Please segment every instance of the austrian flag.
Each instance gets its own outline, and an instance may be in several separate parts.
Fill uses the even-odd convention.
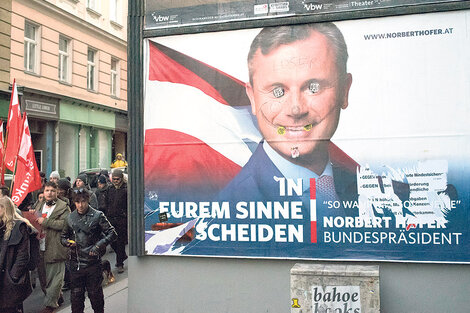
[[[258,143],[261,138],[257,129],[254,125],[250,109],[249,100],[245,92],[245,83],[209,65],[156,42],[148,41],[149,58],[145,94],[145,138],[144,153],[146,187],[155,190],[170,197],[177,196],[180,200],[182,195],[193,201],[203,194],[214,196],[236,175],[252,154],[250,144]]]
[[[159,43],[149,40],[147,48],[149,57],[146,70],[145,107],[144,179],[147,191],[157,190],[161,200],[175,199],[193,201],[215,197],[226,184],[232,180],[246,163],[262,138],[257,128],[257,123],[251,112],[250,102],[246,92],[244,82],[218,69]],[[330,156],[333,163],[347,168],[354,173],[358,164],[336,146],[330,143]]]

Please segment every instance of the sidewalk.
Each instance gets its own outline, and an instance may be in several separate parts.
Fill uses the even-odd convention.
[[[124,279],[111,284],[104,288],[105,312],[122,313],[127,313],[128,285],[128,278]],[[85,303],[85,309],[84,313],[94,313],[89,300],[87,296]],[[69,306],[61,309],[56,313],[67,313],[71,312],[71,307]]]

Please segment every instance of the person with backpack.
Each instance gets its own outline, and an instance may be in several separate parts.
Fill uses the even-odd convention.
[[[35,264],[31,264],[33,257],[31,250],[32,245],[29,238],[35,238],[37,232],[28,220],[22,217],[17,213],[14,205],[10,198],[6,196],[0,198],[0,312],[7,313],[17,313],[23,311],[23,302],[32,292],[29,270]]]
[[[57,185],[53,182],[47,182],[44,186],[44,195],[45,201],[38,203],[35,209],[39,217],[37,221],[41,226],[41,232],[43,235],[40,242],[40,249],[41,261],[38,267],[38,274],[42,290],[45,291],[44,308],[40,313],[50,313],[55,311],[63,301],[61,290],[64,282],[65,268],[65,264],[68,254],[67,249],[60,244],[60,236],[65,224],[66,219],[70,213],[70,209],[66,203],[58,198],[57,191]]]

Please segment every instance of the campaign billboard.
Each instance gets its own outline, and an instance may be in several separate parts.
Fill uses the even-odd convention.
[[[192,25],[201,25],[217,23],[222,23],[245,20],[256,20],[280,17],[310,15],[318,15],[332,13],[341,13],[367,11],[375,9],[391,9],[403,7],[411,7],[432,4],[438,4],[464,2],[465,0],[352,0],[288,0],[284,1],[280,0],[255,1],[237,0],[176,0],[145,0],[145,29],[152,29],[167,28]]]
[[[470,127],[467,121],[470,109],[469,10],[327,23],[287,25],[260,29],[251,29],[150,38],[144,41],[144,113],[145,249],[147,254],[331,260],[362,260],[466,263],[470,261],[469,230]]]

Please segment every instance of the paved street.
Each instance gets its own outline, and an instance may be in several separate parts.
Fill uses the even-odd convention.
[[[110,284],[104,288],[105,304],[105,312],[122,313],[127,313],[127,285],[128,277],[127,262],[125,262],[125,267],[126,271],[119,275],[114,267],[115,261],[115,252],[110,252],[110,248],[108,246],[108,251],[103,258],[110,261],[116,280],[114,283]],[[44,295],[40,287],[38,278],[36,281],[36,287],[31,295],[24,301],[24,313],[38,313],[43,307],[43,301]],[[57,312],[65,313],[66,312],[71,312],[70,305],[70,290],[64,291],[64,302]],[[87,297],[85,304],[85,312],[93,312],[89,301]],[[113,302],[109,301],[112,296]]]

